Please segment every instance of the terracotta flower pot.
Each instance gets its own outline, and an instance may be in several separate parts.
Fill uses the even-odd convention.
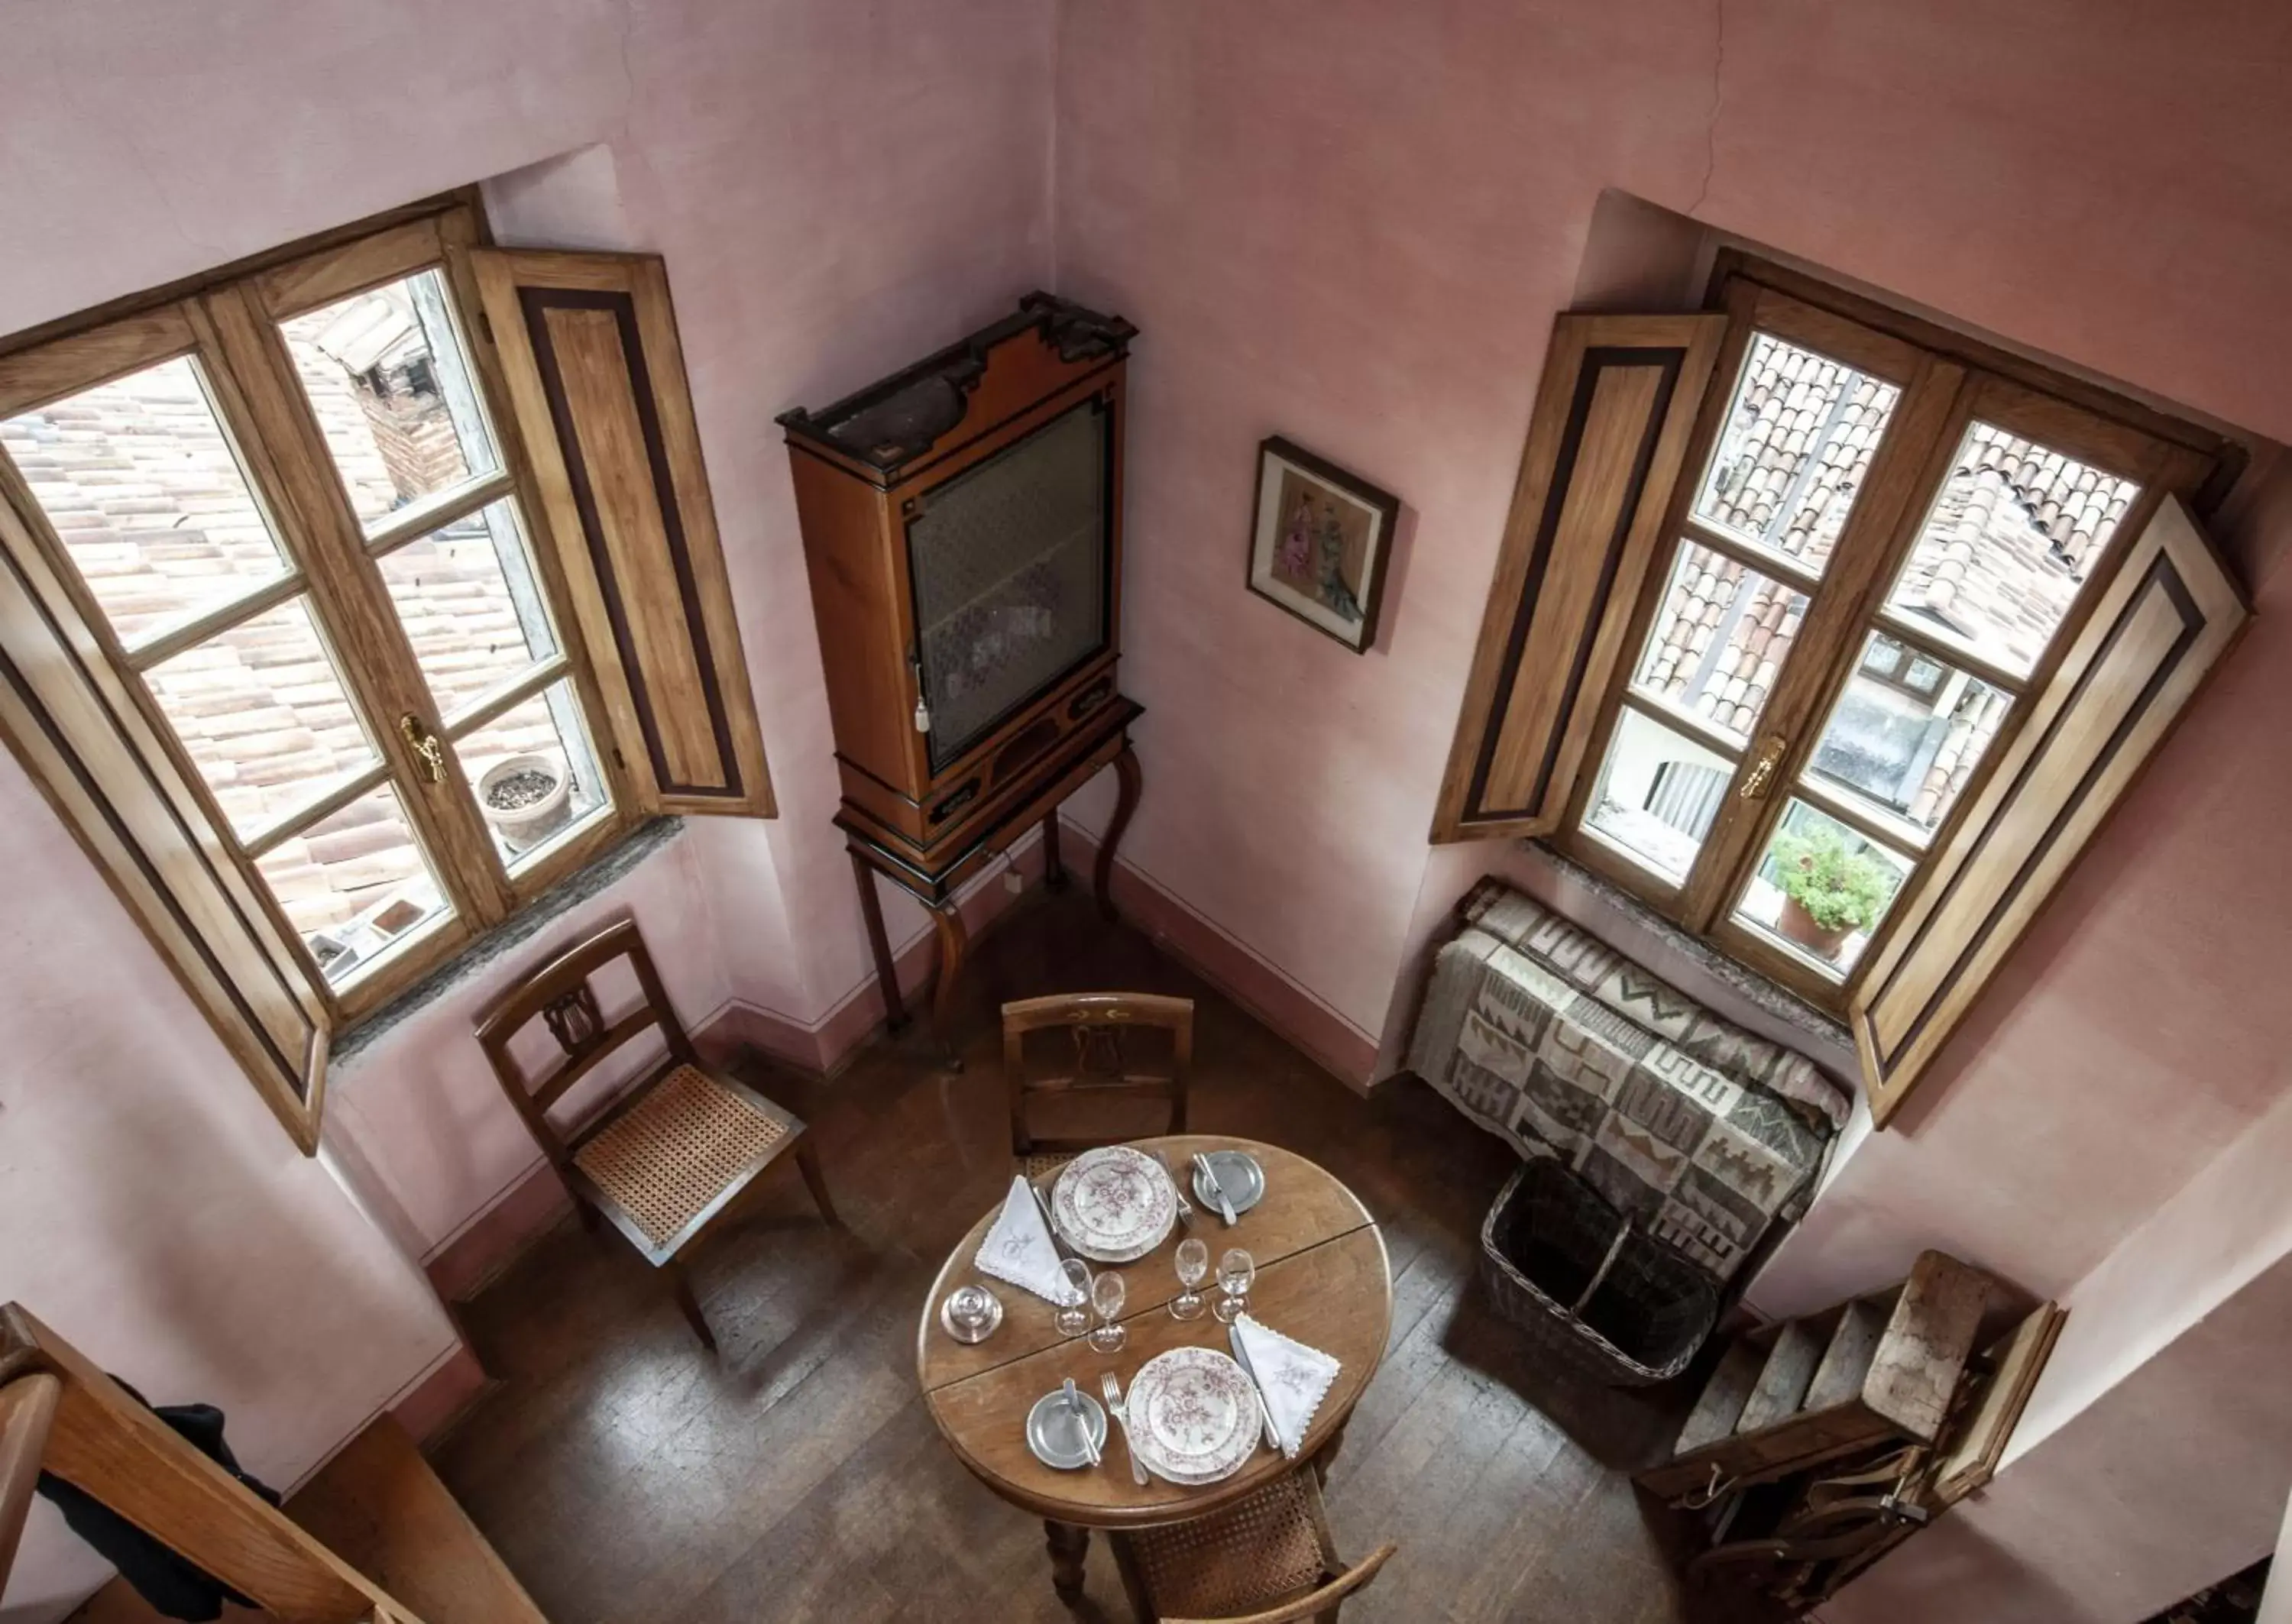
[[[1785,938],[1808,948],[1826,960],[1836,961],[1852,929],[1851,925],[1827,929],[1822,928],[1795,897],[1785,895],[1777,926]]]

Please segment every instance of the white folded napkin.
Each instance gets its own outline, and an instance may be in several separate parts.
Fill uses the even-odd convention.
[[[983,1240],[973,1261],[981,1272],[1017,1285],[1059,1306],[1079,1306],[1085,1296],[1066,1280],[1061,1267],[1061,1258],[1026,1178],[1015,1175],[1001,1212]]]
[[[1243,1314],[1229,1327],[1231,1339],[1256,1377],[1286,1457],[1295,1459],[1319,1406],[1342,1367],[1339,1360],[1299,1342]]]

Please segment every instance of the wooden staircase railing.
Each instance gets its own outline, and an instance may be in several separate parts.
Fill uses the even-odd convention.
[[[422,1624],[416,1615],[226,1473],[20,1306],[0,1306],[0,1585],[12,1564],[36,1475],[44,1468],[88,1493],[178,1554],[290,1624]]]

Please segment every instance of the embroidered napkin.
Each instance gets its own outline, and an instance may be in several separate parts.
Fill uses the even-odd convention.
[[[1019,1286],[1060,1306],[1079,1306],[1085,1296],[1064,1279],[1061,1267],[1061,1258],[1026,1178],[1015,1175],[1001,1212],[983,1240],[974,1260],[981,1271]]]
[[[1231,1338],[1257,1378],[1286,1457],[1294,1459],[1319,1406],[1342,1367],[1339,1360],[1279,1333],[1244,1313],[1230,1328]]]

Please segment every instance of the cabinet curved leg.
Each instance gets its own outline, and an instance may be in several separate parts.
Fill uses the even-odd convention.
[[[1113,763],[1118,778],[1118,802],[1096,855],[1094,880],[1102,914],[1108,922],[1118,922],[1119,917],[1111,898],[1110,883],[1118,845],[1135,811],[1142,789],[1142,775],[1134,751],[1127,744]]]
[[[932,1038],[943,1053],[949,1070],[963,1071],[963,1060],[951,1034],[956,988],[967,954],[968,933],[953,897],[932,908],[931,912],[938,943],[939,961],[932,1011]]]
[[[1046,889],[1054,893],[1067,889],[1068,877],[1061,857],[1058,809],[1054,807],[1044,818],[1041,824],[1044,861],[1044,882]]]
[[[877,969],[879,986],[885,1008],[887,1031],[897,1032],[906,1024],[907,1015],[899,985],[896,965],[888,943],[874,870],[854,851],[850,852],[868,937]]]
[[[1061,1600],[1070,1606],[1081,1598],[1085,1579],[1085,1564],[1089,1540],[1089,1529],[1046,1520],[1044,1525],[1052,1565],[1053,1587]]]

